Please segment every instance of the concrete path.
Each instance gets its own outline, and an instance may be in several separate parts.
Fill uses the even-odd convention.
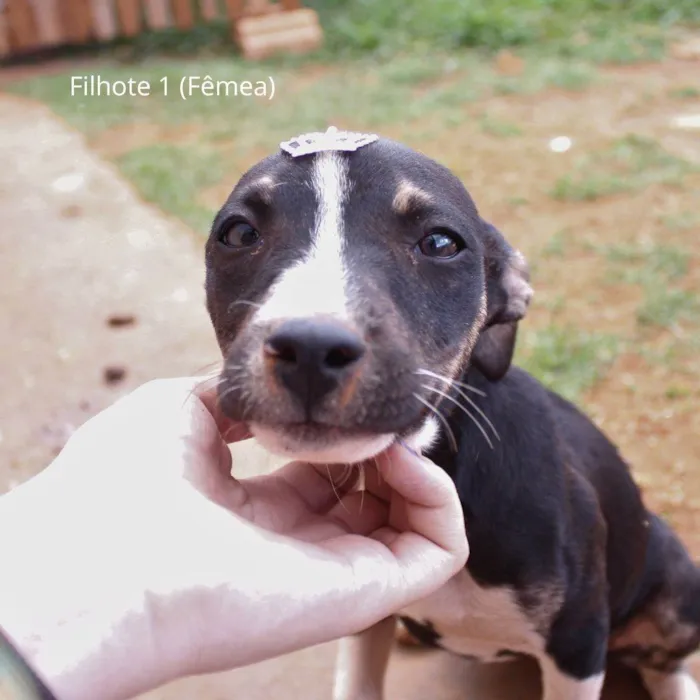
[[[0,95],[0,372],[0,494],[40,470],[61,447],[71,430],[122,394],[150,378],[197,373],[218,360],[218,352],[204,307],[202,240],[178,223],[142,204],[111,167],[101,162],[87,149],[82,137],[64,126],[43,107]],[[389,671],[387,700],[539,700],[537,670],[531,665],[505,665],[474,670],[462,661],[436,651],[396,650]],[[334,643],[230,673],[182,681],[145,696],[143,700],[330,700]],[[268,463],[253,447],[237,452],[236,471],[240,474],[267,469]],[[635,700],[647,697],[622,677],[611,684],[605,700]],[[134,317],[134,323],[115,328],[108,324],[110,316]]]

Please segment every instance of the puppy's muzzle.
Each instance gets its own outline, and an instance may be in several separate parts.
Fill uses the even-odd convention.
[[[304,409],[307,421],[311,419],[314,409],[331,393],[338,390],[342,393],[345,386],[351,384],[358,371],[367,349],[363,338],[352,329],[332,318],[301,318],[287,320],[276,327],[264,341],[265,370],[278,385],[286,390]]]

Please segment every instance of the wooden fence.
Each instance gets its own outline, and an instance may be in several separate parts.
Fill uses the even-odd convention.
[[[132,37],[144,31],[166,29],[171,27],[186,30],[201,22],[227,20],[232,23],[246,16],[264,14],[274,9],[294,10],[300,7],[296,0],[280,0],[277,7],[264,0],[169,0],[0,0],[0,58],[59,46],[111,41],[121,37]]]

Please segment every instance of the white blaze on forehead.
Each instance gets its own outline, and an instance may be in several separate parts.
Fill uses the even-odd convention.
[[[348,188],[347,165],[337,154],[329,152],[316,156],[312,176],[312,181],[317,203],[314,227],[311,238],[311,247],[304,259],[284,271],[272,287],[268,296],[255,316],[255,322],[261,322],[322,314],[344,318],[348,317],[346,283],[346,272],[343,260],[344,233],[343,228],[343,210]]]

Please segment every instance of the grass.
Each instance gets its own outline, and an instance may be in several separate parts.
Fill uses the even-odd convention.
[[[677,288],[668,288],[661,284],[646,284],[645,289],[645,297],[637,312],[637,320],[643,326],[651,326],[667,328],[672,327],[680,321],[690,321],[696,323],[700,322],[700,304],[697,297],[697,293]]]
[[[119,159],[118,163],[124,173],[136,186],[146,200],[177,216],[197,231],[206,234],[210,226],[213,212],[197,203],[197,196],[201,188],[217,183],[222,176],[223,168],[221,160],[217,153],[195,145],[186,147],[167,144],[156,144],[131,151]]]
[[[692,392],[686,387],[679,386],[675,385],[670,385],[665,392],[665,396],[667,399],[674,400],[687,398],[691,396]]]
[[[519,364],[545,384],[572,401],[577,401],[585,391],[602,378],[615,359],[620,349],[620,339],[613,335],[583,332],[573,327],[551,325],[541,330],[533,331],[523,333],[516,357]]]
[[[680,280],[687,274],[690,262],[690,252],[676,246],[655,243],[644,245],[624,245],[614,244],[605,248],[607,260],[612,263],[623,263],[625,267],[622,272],[627,281],[641,283],[647,280],[658,277],[665,282],[670,282]],[[614,271],[615,276],[619,276],[620,271],[616,265]]]
[[[683,211],[675,214],[665,214],[660,217],[660,223],[666,228],[672,231],[682,231],[691,229],[695,227],[700,227],[700,216],[697,212],[687,211]]]
[[[668,26],[681,21],[700,21],[700,8],[695,0],[680,0],[672,4],[657,0],[520,0],[472,0],[466,3],[449,0],[434,0],[429,3],[407,3],[403,0],[387,0],[379,4],[372,0],[317,0],[310,3],[319,10],[327,35],[328,49],[335,55],[347,55],[359,52],[387,53],[420,42],[433,45],[437,42],[448,50],[464,46],[497,51],[503,48],[549,44],[559,52],[570,55],[590,50],[591,44],[604,41],[608,47],[624,43],[624,50],[594,52],[598,59],[609,60],[609,56],[615,52],[621,60],[637,57],[654,43],[650,38],[659,35],[650,28]],[[578,35],[572,42],[572,27],[576,28]],[[610,39],[619,36],[626,41]],[[637,31],[641,25],[646,31]]]
[[[607,196],[644,190],[651,185],[661,185],[682,187],[685,178],[691,173],[697,171],[697,166],[664,150],[656,141],[636,134],[630,134],[622,138],[615,140],[608,148],[583,156],[576,165],[573,173],[569,173],[557,179],[551,191],[551,196],[558,201],[593,201]]]
[[[668,91],[669,96],[674,99],[687,100],[695,99],[700,97],[700,88],[688,85],[674,88]]]
[[[607,274],[608,280],[640,285],[643,292],[643,299],[636,313],[638,324],[643,327],[671,328],[681,321],[700,323],[700,304],[696,294],[677,285],[688,275],[692,255],[684,248],[667,244],[648,243],[643,245],[617,244],[607,246],[601,249],[611,266]]]
[[[485,114],[482,117],[480,121],[481,128],[484,133],[499,137],[506,137],[519,136],[523,134],[523,130],[516,124],[495,118]]]
[[[565,256],[567,245],[567,238],[571,237],[571,232],[567,229],[561,229],[552,236],[543,248],[542,253],[545,257],[555,257],[560,258]]]

